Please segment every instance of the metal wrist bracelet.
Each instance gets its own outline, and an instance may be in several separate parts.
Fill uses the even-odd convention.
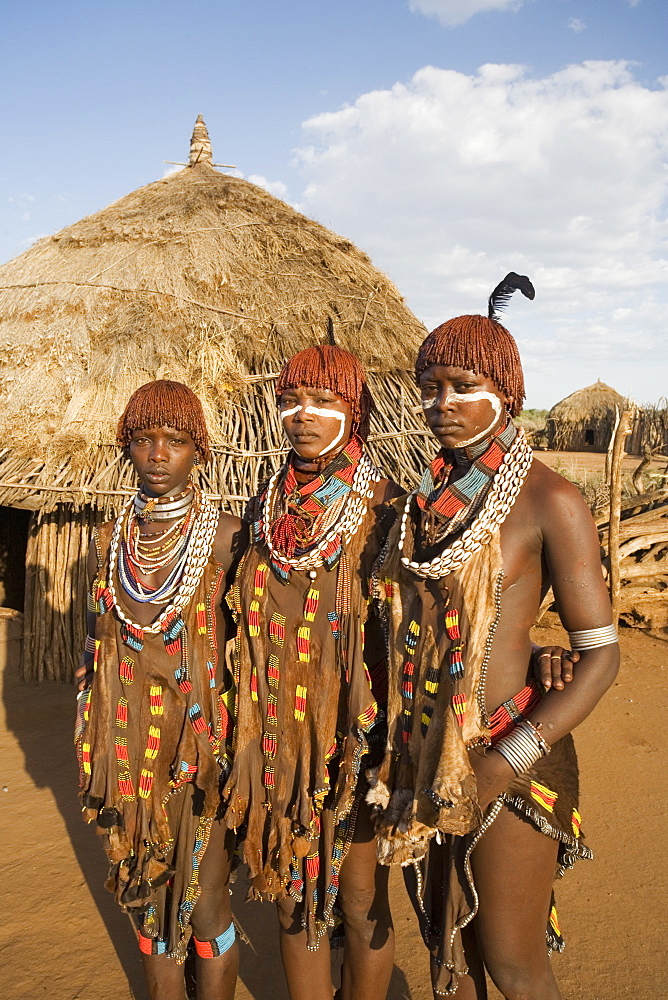
[[[568,632],[569,642],[573,650],[585,650],[599,647],[619,642],[615,623],[604,627]]]
[[[513,730],[494,745],[493,749],[499,752],[512,768],[516,775],[521,775],[530,769],[541,757],[546,756],[550,748],[531,723],[524,720],[515,726]]]

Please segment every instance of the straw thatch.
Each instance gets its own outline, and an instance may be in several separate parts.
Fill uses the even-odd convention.
[[[632,454],[640,455],[648,451],[653,454],[668,455],[668,401],[664,398],[659,401],[658,405],[647,405],[638,410],[636,414],[632,431],[627,442],[627,451]]]
[[[331,328],[338,343],[358,354],[367,366],[379,411],[372,424],[372,450],[379,464],[398,479],[413,481],[430,450],[410,371],[425,330],[407,308],[394,285],[356,247],[249,182],[215,171],[205,126],[199,118],[191,145],[191,162],[184,169],[136,191],[107,208],[43,240],[0,269],[0,504],[36,510],[28,546],[26,629],[46,633],[44,605],[60,592],[61,602],[55,614],[64,637],[62,649],[49,652],[45,633],[30,654],[29,676],[69,675],[74,661],[80,611],[69,609],[64,572],[77,590],[80,586],[79,560],[93,521],[113,513],[133,488],[133,474],[113,443],[115,424],[131,392],[143,382],[162,376],[187,382],[203,400],[212,436],[214,459],[200,475],[202,486],[237,511],[279,460],[285,445],[274,402],[273,381],[285,357],[325,338]]]
[[[547,441],[550,450],[607,452],[608,447],[617,417],[625,408],[626,400],[612,388],[599,380],[595,384],[573,393],[551,408],[546,421]]]

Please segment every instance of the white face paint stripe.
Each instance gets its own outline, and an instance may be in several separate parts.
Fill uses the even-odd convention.
[[[325,455],[335,447],[340,441],[343,436],[345,428],[346,416],[339,411],[327,408],[321,408],[310,405],[303,407],[305,413],[310,413],[328,419],[337,419],[340,423],[340,428],[334,440],[319,453],[318,457]],[[283,420],[295,414],[303,408],[300,404],[290,409],[281,411],[280,415]]]
[[[287,410],[281,410],[281,419],[284,419],[295,414],[302,408],[301,405],[299,405]]]
[[[471,438],[463,442],[458,443],[457,448],[465,448],[474,444],[488,436],[495,426],[501,416],[502,410],[502,405],[498,397],[493,394],[486,391],[478,391],[478,392],[467,394],[458,394],[456,393],[450,394],[459,402],[486,400],[490,402],[494,411],[494,416],[490,424],[483,431]]]
[[[446,393],[446,402],[451,401],[458,403],[475,402],[483,400],[489,401],[494,411],[494,416],[488,427],[473,437],[457,444],[456,448],[466,448],[488,436],[501,416],[502,410],[502,404],[497,396],[489,392],[482,390],[471,393],[458,393],[451,389]],[[425,410],[430,408],[436,404],[438,397],[422,401],[422,406]]]
[[[319,453],[319,457],[323,456],[334,448],[339,443],[343,436],[345,428],[346,416],[339,411],[326,408],[319,408],[310,405],[304,408],[306,413],[310,413],[328,419],[336,419],[340,421],[340,427],[338,433],[332,442]]]

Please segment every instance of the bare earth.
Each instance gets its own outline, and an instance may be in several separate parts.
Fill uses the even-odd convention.
[[[605,453],[587,452],[544,451],[538,450],[534,452],[534,457],[568,478],[576,480],[580,483],[586,485],[588,481],[600,479],[604,474],[606,458]],[[646,488],[656,484],[658,475],[666,470],[666,457],[654,457],[644,473]],[[623,476],[630,476],[638,467],[641,461],[641,456],[624,455],[622,461],[622,470]]]
[[[93,831],[81,821],[76,793],[77,779],[71,736],[74,702],[73,689],[51,684],[27,687],[16,679],[16,644],[3,641],[0,662],[9,654],[4,676],[0,743],[2,770],[0,789],[0,842],[3,847],[0,995],[4,1000],[130,1000],[146,1000],[134,937],[129,924],[102,887],[105,874],[104,854]],[[666,956],[666,831],[668,758],[665,731],[668,678],[668,637],[654,638],[626,628],[622,637],[623,666],[618,681],[594,714],[576,733],[582,772],[582,812],[588,841],[597,854],[594,863],[582,862],[556,887],[560,919],[568,943],[566,953],[552,960],[567,1000],[659,1000],[668,995],[668,962]],[[253,945],[243,946],[237,1000],[287,1000],[276,944],[273,907],[244,901],[243,877],[235,889],[235,910]],[[397,956],[389,1000],[431,1000],[426,957],[398,872],[393,879],[393,909],[397,934]],[[553,615],[535,633],[540,643],[565,641]]]

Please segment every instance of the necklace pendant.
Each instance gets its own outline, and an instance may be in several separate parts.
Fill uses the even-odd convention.
[[[113,598],[108,588],[103,581],[98,580],[95,585],[94,601],[97,614],[101,615],[110,610],[113,605]]]
[[[152,514],[157,502],[157,498],[149,498],[142,510],[138,512],[138,516],[141,520],[149,522],[153,521]]]
[[[142,628],[133,624],[123,622],[120,630],[123,643],[136,651],[142,651],[144,643],[144,632]]]

